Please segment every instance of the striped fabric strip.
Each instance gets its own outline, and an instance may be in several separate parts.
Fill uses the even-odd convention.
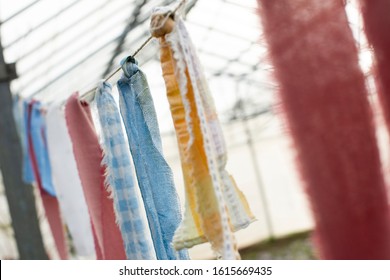
[[[162,69],[166,85],[168,98],[179,144],[186,189],[186,210],[184,220],[175,235],[174,242],[176,248],[190,247],[203,242],[209,241],[217,255],[224,259],[240,259],[233,231],[248,226],[254,219],[244,196],[236,186],[234,181],[225,169],[227,158],[227,153],[221,129],[211,95],[199,61],[187,31],[180,17],[175,17],[175,26],[173,31],[160,39]],[[156,9],[154,15],[165,15],[165,9]]]

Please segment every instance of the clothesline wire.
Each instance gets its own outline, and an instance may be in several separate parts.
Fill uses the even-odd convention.
[[[123,51],[123,47],[126,40],[127,36],[139,23],[142,13],[143,8],[147,1],[148,0],[139,0],[136,5],[132,10],[130,18],[123,27],[122,32],[120,35],[119,39],[117,40],[115,48],[112,53],[111,57],[108,61],[107,64],[106,69],[104,72],[103,77],[107,76],[109,74],[116,57],[119,54]]]
[[[88,100],[95,92],[96,88],[97,90],[97,85],[91,89],[87,91],[80,96],[80,99],[84,100]],[[131,57],[135,57],[153,38],[151,34],[140,46],[131,56]],[[181,0],[180,2],[174,10],[167,13],[165,16],[166,17],[163,22],[164,23],[166,19],[170,16],[175,14],[185,3],[186,0]],[[122,68],[118,67],[106,77],[103,79],[105,83],[106,82],[119,72]]]
[[[131,56],[134,57],[151,41],[153,37],[151,36],[149,36],[142,44]],[[104,80],[107,81],[115,75],[116,73],[120,71],[121,67],[118,67],[117,69],[107,76]]]
[[[101,52],[114,42],[120,39],[120,35],[118,35],[108,41],[105,41],[104,44],[101,44],[91,52],[63,71],[50,80],[32,93],[27,96],[32,97],[43,95],[46,96],[47,88],[56,82],[61,79],[88,60],[92,60],[94,56]],[[34,76],[29,75],[30,79],[26,80],[23,84],[19,89],[19,91],[25,90],[31,82],[33,82],[40,77],[46,74],[47,69],[42,71],[35,71]],[[73,56],[78,54],[78,50],[81,49],[87,48],[94,43],[94,36],[88,40],[84,42],[80,48],[72,51],[68,56]],[[148,33],[143,31],[142,36],[137,36],[136,42],[143,39]],[[110,26],[104,25],[100,26],[105,26],[104,30],[108,31],[116,26],[111,24]],[[58,51],[56,50],[50,55],[46,57],[48,58],[64,49],[61,47]],[[33,66],[29,67],[26,71],[34,69],[40,65],[34,64]],[[146,21],[150,17],[140,19],[140,24]],[[63,48],[68,48],[72,43],[71,39],[68,44]],[[73,39],[76,39],[81,36],[73,36]],[[60,59],[58,63],[62,62]],[[83,32],[79,33],[83,35]],[[30,68],[34,66],[35,68]],[[97,24],[100,25],[100,23]]]

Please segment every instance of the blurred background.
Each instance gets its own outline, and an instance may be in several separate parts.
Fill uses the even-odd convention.
[[[284,124],[277,96],[277,86],[272,75],[273,68],[267,56],[267,47],[263,38],[256,0],[187,0],[183,11],[188,29],[205,70],[223,128],[229,153],[227,169],[234,176],[237,183],[246,196],[257,221],[236,234],[243,258],[256,259],[260,258],[271,259],[276,258],[299,259],[315,258],[316,254],[309,237],[313,222],[304,191],[296,170],[294,150]],[[48,103],[57,100],[64,100],[74,91],[84,92],[117,67],[121,59],[134,52],[148,36],[151,11],[153,7],[170,4],[177,1],[149,0],[65,0],[61,1],[41,0],[0,0],[1,40],[5,61],[16,63],[18,78],[11,82],[12,93],[26,98],[33,97]],[[157,42],[152,41],[136,57],[148,80],[155,103],[166,157],[172,168],[182,204],[184,205],[184,189],[179,156],[160,66]],[[0,176],[0,259],[14,259],[18,258],[7,202]],[[360,51],[361,66],[369,78],[371,68],[371,54],[361,31],[361,20],[354,1],[349,1],[347,5],[348,17]],[[37,201],[38,215],[46,249],[54,255],[54,243],[39,201]],[[195,259],[213,258],[209,244],[202,244],[190,250],[191,257]]]

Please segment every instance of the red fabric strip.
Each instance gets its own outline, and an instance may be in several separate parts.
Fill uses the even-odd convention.
[[[105,168],[101,166],[103,155],[93,123],[89,105],[85,103],[81,104],[78,99],[78,95],[76,92],[68,99],[65,110],[66,120],[69,132],[73,145],[73,149],[80,178],[93,225],[93,229],[97,258],[106,259],[126,259],[122,237],[115,221],[115,216],[113,206],[113,202],[109,197],[109,195],[104,185],[105,177]]]
[[[61,259],[68,259],[68,253],[67,244],[65,236],[64,229],[58,203],[57,198],[50,195],[46,192],[43,188],[38,165],[37,157],[35,152],[33,146],[32,138],[30,133],[28,133],[28,149],[33,170],[39,190],[45,212],[55,243],[58,252]],[[31,118],[32,106],[34,102],[33,100],[28,107],[28,132],[30,131]]]
[[[347,20],[342,2],[338,0],[319,1],[305,0],[290,0],[280,1],[258,0],[266,39],[269,45],[270,55],[274,65],[276,77],[280,84],[280,96],[288,123],[298,154],[300,169],[312,207],[316,224],[315,231],[320,257],[326,259],[390,259],[390,235],[389,212],[372,118],[367,98],[363,75],[358,64],[357,50]]]
[[[55,242],[59,255],[61,259],[68,259],[68,251],[67,244],[65,236],[64,227],[62,220],[58,202],[57,198],[50,195],[44,191],[40,192],[47,219],[49,223]]]
[[[390,129],[390,38],[389,34],[390,28],[390,18],[389,14],[390,10],[390,0],[361,0],[363,17],[364,19],[366,35],[374,50],[376,71],[376,80],[378,88],[385,114],[388,128]]]

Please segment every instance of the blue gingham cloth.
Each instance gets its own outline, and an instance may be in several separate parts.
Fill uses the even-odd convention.
[[[104,156],[102,164],[106,165],[106,185],[109,189],[113,198],[116,217],[122,236],[124,242],[126,254],[128,259],[156,259],[155,254],[149,231],[147,228],[145,219],[142,213],[143,206],[138,195],[134,178],[132,174],[133,170],[128,145],[125,140],[121,122],[120,114],[113,97],[111,94],[111,86],[107,83],[102,83],[98,88],[95,97],[101,128]]]

